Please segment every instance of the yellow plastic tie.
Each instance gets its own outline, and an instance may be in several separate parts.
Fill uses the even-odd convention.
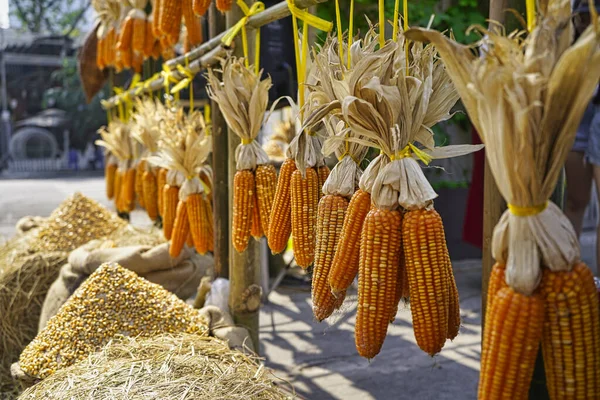
[[[251,138],[252,139],[246,139],[242,138],[241,141],[241,143],[244,145],[248,145],[250,144],[255,140]]]
[[[210,103],[207,103],[204,108],[204,118],[205,122],[207,125],[211,123],[211,108]]]
[[[233,27],[226,32],[221,41],[225,46],[230,47],[237,35],[241,32],[243,49],[245,60],[245,64],[248,69],[249,63],[248,45],[246,28],[249,18],[265,10],[265,5],[261,1],[256,2],[250,7],[242,0],[237,0],[237,3],[245,16],[240,19]],[[260,27],[256,31],[255,57],[254,62],[256,75],[258,75],[260,66]]]
[[[351,51],[350,51],[353,41],[354,18],[354,0],[351,0],[350,5],[349,26],[348,36],[347,61],[348,69],[352,68],[351,67]],[[341,59],[341,53],[340,55],[340,61]]]
[[[514,215],[519,217],[523,217],[534,216],[544,211],[548,205],[547,201],[540,205],[529,207],[522,207],[511,204],[510,203],[507,205],[510,212]]]
[[[379,0],[378,8],[379,14],[379,40],[380,48],[383,48],[385,44],[385,9],[384,0]]]
[[[391,161],[412,157],[413,154],[427,166],[432,161],[432,157],[428,154],[417,147],[413,143],[409,143],[405,148],[393,155],[387,157],[389,157]]]
[[[536,10],[535,9],[535,0],[526,0],[526,8],[527,26],[528,32],[531,32],[535,27],[536,22],[535,17]]]
[[[327,21],[309,13],[308,11],[296,7],[293,0],[287,0],[288,7],[292,16],[300,20],[317,29],[325,32],[329,32],[333,27],[333,22]]]
[[[408,0],[403,0],[403,10],[404,28],[404,32],[406,32],[409,28],[408,17],[409,19],[408,12]],[[410,74],[409,73],[409,42],[405,37],[405,41],[404,45],[405,47],[406,69],[406,75]]]

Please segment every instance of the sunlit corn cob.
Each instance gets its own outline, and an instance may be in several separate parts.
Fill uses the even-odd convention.
[[[46,326],[22,352],[18,364],[24,372],[37,378],[44,378],[55,372],[87,357],[98,350],[117,335],[151,337],[159,334],[184,332],[204,335],[208,333],[207,322],[198,311],[159,285],[151,283],[117,264],[112,263],[102,265],[87,279],[81,285],[61,308],[56,315],[49,320]]]
[[[193,9],[194,13],[198,16],[204,16],[207,11],[210,5],[211,1],[212,0],[193,0]]]
[[[159,20],[158,25],[158,30],[162,36],[166,38],[166,42],[171,47],[175,45],[178,42],[181,28],[182,15],[183,9],[182,0],[162,0],[160,4]]]
[[[542,343],[544,364],[549,394],[552,400],[589,399],[600,397],[600,315],[598,305],[598,296],[591,270],[583,263],[579,262],[570,272],[553,272],[545,269],[541,287],[541,291],[545,301],[545,313]]]
[[[123,172],[120,168],[118,168],[115,174],[114,187],[114,198],[115,208],[116,208],[118,212],[122,212],[122,201],[121,199],[122,195],[123,177],[124,173]]]
[[[159,47],[160,49],[160,57],[161,57],[166,61],[173,59],[176,55],[175,51],[173,47],[175,45],[168,44],[171,43],[167,40],[162,40],[161,38]]]
[[[154,34],[152,28],[153,22],[152,15],[146,20],[146,25],[143,51],[144,59],[147,59],[151,57],[156,39],[155,40]]]
[[[188,214],[190,229],[193,240],[194,246],[199,254],[205,254],[208,250],[208,245],[209,239],[207,236],[207,230],[205,226],[208,222],[206,219],[205,202],[203,198],[204,194],[199,193],[195,193],[188,196],[187,201]]]
[[[401,234],[402,216],[399,211],[391,211],[375,208],[368,213],[365,219],[361,235],[359,277],[358,303],[355,330],[355,342],[358,353],[362,356],[369,359],[375,357],[380,351],[386,336],[390,318],[394,305],[397,275],[402,238]]]
[[[482,400],[511,399],[527,399],[537,355],[542,337],[544,314],[544,304],[542,296],[538,294],[528,296],[518,293],[508,286],[497,292],[488,313],[484,333],[484,346],[482,350],[482,355],[478,398]]]
[[[293,172],[290,184],[291,204],[291,216],[294,256],[297,264],[303,268],[307,268],[313,263],[315,254],[316,234],[316,220],[319,197],[318,176],[317,171],[312,168],[307,168],[305,172],[307,177],[303,177],[301,171],[297,170]]]
[[[131,51],[133,37],[134,21],[132,17],[128,17],[122,22],[120,31],[118,35],[117,46],[117,50]]]
[[[491,304],[497,292],[501,289],[508,286],[505,279],[505,265],[497,262],[493,267],[489,279],[487,292],[486,305],[486,316],[491,307]]]
[[[259,165],[256,170],[255,175],[256,192],[258,200],[258,211],[260,216],[260,220],[264,233],[268,235],[269,227],[269,220],[275,195],[277,182],[277,174],[274,166],[269,164],[267,165]]]
[[[163,189],[163,232],[166,239],[169,240],[171,239],[176,216],[177,206],[179,199],[179,186],[171,186],[167,184]]]
[[[168,170],[165,168],[159,168],[157,176],[157,198],[158,212],[160,216],[164,215],[164,204],[163,200],[164,194],[164,188],[167,183],[167,174]]]
[[[220,11],[224,13],[230,10],[233,2],[233,0],[216,0],[216,8]]]
[[[114,29],[110,29],[105,39],[105,43],[102,49],[104,54],[103,57],[104,62],[107,67],[115,66],[115,52],[114,50],[116,46],[116,34]]]
[[[436,210],[420,210],[408,211],[405,215],[402,229],[404,253],[411,296],[410,301],[414,332],[417,343],[422,350],[431,355],[438,353],[445,344],[448,329],[449,295],[448,267],[449,260],[442,220]]]
[[[186,27],[187,33],[187,38],[189,42],[190,47],[193,48],[197,46],[202,43],[203,39],[202,25],[199,17],[195,15],[193,8],[193,0],[183,0],[182,8],[183,20]]]
[[[143,186],[144,204],[148,215],[151,220],[154,221],[158,218],[158,192],[157,179],[155,175],[152,171],[145,171],[143,175]]]
[[[269,230],[267,235],[269,247],[273,254],[278,254],[286,249],[289,237],[291,233],[291,196],[290,192],[291,176],[296,169],[296,165],[294,159],[286,159],[280,169],[273,203],[269,220]]]
[[[113,163],[107,163],[105,166],[105,175],[106,191],[106,195],[109,200],[114,198],[115,192],[115,181],[117,168],[117,164]]]
[[[144,53],[144,48],[146,36],[146,18],[134,18],[133,21],[132,47],[132,50],[134,54],[136,53],[142,57]]]
[[[106,63],[104,59],[104,56],[105,52],[104,48],[106,44],[106,39],[104,38],[99,38],[97,39],[96,56],[96,63],[98,68],[102,70],[106,67]]]
[[[318,321],[322,321],[331,315],[334,310],[340,307],[343,302],[345,295],[345,291],[336,295],[332,294],[328,281],[331,265],[336,249],[341,232],[346,210],[348,206],[348,202],[345,198],[335,195],[326,195],[320,201],[318,207],[316,238],[316,251],[312,282],[312,290],[313,314]]]
[[[162,49],[161,44],[159,40],[156,40],[152,51],[152,57],[154,60],[158,60],[161,57],[162,53]]]
[[[449,294],[448,313],[448,318],[447,339],[453,340],[458,334],[460,329],[461,324],[460,307],[460,302],[458,290],[451,265],[449,261],[448,263],[449,270],[448,275]]]
[[[132,62],[131,69],[136,73],[141,75],[143,73],[144,57],[142,53],[141,52],[139,53],[132,53]]]
[[[252,218],[251,229],[251,235],[254,239],[259,240],[264,236],[263,228],[261,224],[259,212],[258,207],[258,199],[255,191],[253,198]]]
[[[330,169],[327,165],[323,165],[323,166],[318,167],[317,171],[318,175],[319,198],[323,197],[323,193],[322,188],[330,173]]]
[[[135,195],[141,207],[145,209],[145,201],[143,189],[144,187],[143,180],[143,176],[146,169],[146,160],[141,160],[137,165],[136,169],[135,184]]]
[[[360,239],[364,220],[370,209],[371,201],[369,193],[359,190],[352,197],[348,206],[343,225],[338,247],[333,258],[331,269],[328,280],[333,293],[342,293],[351,285],[358,272],[359,261]]]
[[[204,208],[205,212],[205,218],[206,224],[205,222],[204,228],[206,232],[206,236],[208,239],[208,251],[213,252],[214,250],[214,222],[213,210],[210,196],[204,195],[203,199],[205,206]]]
[[[128,168],[125,174],[124,180],[123,191],[123,203],[124,211],[129,212],[133,211],[135,207],[135,194],[136,168]]]
[[[164,0],[154,0],[152,12],[152,30],[153,36],[157,39],[161,38],[163,35],[159,27],[160,17],[162,6]]]
[[[246,250],[251,233],[252,217],[254,202],[254,174],[249,170],[242,170],[235,173],[234,180],[233,207],[232,236],[233,245],[237,252],[242,252]]]
[[[178,257],[190,233],[190,228],[186,202],[180,200],[177,205],[176,216],[171,237],[171,242],[169,248],[169,255],[174,258]]]
[[[398,267],[397,272],[397,278],[394,298],[393,305],[390,315],[390,323],[393,322],[398,311],[400,301],[402,300],[404,292],[404,287],[407,286],[405,281],[407,280],[406,272],[406,268],[402,246],[400,251]]]

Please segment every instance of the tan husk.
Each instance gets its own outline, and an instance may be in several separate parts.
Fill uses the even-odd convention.
[[[210,98],[217,103],[229,127],[242,139],[242,143],[236,149],[235,155],[237,171],[246,169],[253,170],[259,165],[269,163],[269,158],[256,139],[263,123],[265,113],[268,103],[268,93],[271,86],[271,78],[268,77],[261,81],[260,78],[262,71],[256,74],[253,66],[246,67],[242,58],[231,57],[222,62],[222,81],[217,77],[214,70],[209,69],[207,76],[208,83],[207,90]]]
[[[569,0],[558,0],[548,4],[546,15],[539,19],[536,28],[528,38],[522,41],[518,33],[507,37],[479,28],[486,36],[482,41],[487,51],[482,58],[476,57],[469,48],[454,42],[433,30],[413,29],[408,34],[411,40],[431,41],[436,45],[455,84],[469,115],[485,144],[489,146],[486,153],[489,164],[500,191],[507,202],[518,207],[543,207],[551,196],[568,153],[571,148],[579,122],[597,84],[600,73],[600,27],[594,7],[590,7],[592,15],[592,24],[572,46],[568,47],[572,31],[570,24],[571,10]],[[493,254],[498,261],[507,263],[507,283],[521,293],[532,294],[541,278],[540,260],[552,270],[569,270],[580,257],[577,238],[570,223],[558,208],[550,202],[540,214],[518,217],[507,211],[494,231]]]

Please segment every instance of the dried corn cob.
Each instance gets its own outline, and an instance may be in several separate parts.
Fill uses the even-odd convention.
[[[263,228],[261,224],[258,206],[258,199],[255,191],[253,198],[252,218],[251,225],[251,235],[254,239],[259,240],[264,236]]]
[[[143,65],[144,61],[143,54],[141,53],[132,53],[132,57],[131,68],[134,72],[141,75],[143,71]]]
[[[205,220],[206,222],[205,227],[206,233],[206,237],[208,237],[208,251],[213,252],[214,250],[214,227],[213,229],[214,224],[213,219],[214,221],[212,205],[209,196],[203,196],[203,200],[205,204],[204,211],[205,209]]]
[[[402,230],[404,251],[411,296],[411,309],[415,336],[418,344],[421,349],[431,355],[438,353],[445,344],[448,327],[448,304],[449,298],[448,265],[449,259],[441,217],[435,210],[423,210],[408,211],[405,215]]]
[[[208,250],[208,245],[209,239],[207,236],[207,230],[205,225],[209,222],[206,219],[205,203],[203,199],[205,195],[201,193],[193,193],[187,198],[188,216],[190,224],[190,228],[194,244],[194,246],[199,254],[205,254]]]
[[[102,70],[106,67],[106,63],[104,59],[104,56],[105,52],[104,48],[106,44],[106,39],[104,38],[98,38],[97,40],[96,57],[96,63],[98,68]]]
[[[327,165],[323,165],[323,166],[318,167],[317,174],[318,172],[318,178],[319,196],[320,200],[323,196],[323,186],[329,175],[331,171]]]
[[[333,294],[344,292],[352,283],[358,272],[360,243],[360,238],[364,220],[370,209],[371,201],[370,194],[359,189],[352,197],[348,206],[339,241],[339,245],[334,256],[328,280]]]
[[[181,28],[182,13],[183,11],[182,0],[161,0],[158,26],[158,30],[161,37],[164,36],[168,45],[168,47],[172,47],[178,42]]]
[[[459,332],[461,323],[460,308],[460,303],[458,290],[452,269],[451,263],[448,262],[449,271],[448,272],[449,295],[448,312],[448,318],[447,339],[453,340],[457,336]]]
[[[224,13],[230,10],[233,2],[233,0],[216,0],[216,8],[223,13]]]
[[[200,18],[194,14],[193,5],[193,0],[183,0],[182,8],[183,20],[186,27],[187,33],[187,39],[191,48],[193,48],[202,43],[203,39],[202,26]]]
[[[114,198],[115,208],[116,208],[118,212],[122,212],[122,199],[121,201],[122,193],[122,189],[124,177],[123,171],[119,168],[118,168],[115,175],[114,186]]]
[[[105,39],[105,43],[102,49],[103,51],[103,59],[106,66],[110,67],[115,65],[115,52],[114,50],[116,46],[116,34],[114,29],[110,29]]]
[[[131,212],[135,207],[135,194],[136,168],[128,168],[125,174],[124,180],[123,191],[123,203],[124,211]]]
[[[569,272],[559,272],[545,271],[540,289],[545,300],[545,312],[542,345],[547,382],[550,398],[554,400],[563,399],[595,398],[600,395],[600,315],[598,311],[598,296],[591,270],[581,261]]]
[[[186,241],[186,245],[190,248],[194,248],[194,244],[192,234],[191,236],[191,232],[189,232]]]
[[[400,301],[402,300],[404,292],[404,287],[407,286],[406,282],[407,278],[406,273],[406,268],[402,246],[401,247],[399,258],[399,262],[397,272],[397,278],[394,299],[393,306],[391,310],[390,317],[390,323],[393,322],[398,311]]]
[[[489,344],[482,349],[482,356],[478,398],[487,400],[504,399],[527,399],[536,358],[541,340],[544,316],[544,305],[542,297],[538,294],[528,296],[518,293],[508,286],[497,292],[491,308],[488,312],[487,322],[484,333],[484,344]],[[413,302],[416,295],[411,297],[411,307]]]
[[[140,160],[136,167],[135,186],[135,195],[141,207],[145,209],[145,199],[143,189],[143,176],[145,172],[146,168],[146,160]]]
[[[505,279],[505,265],[497,262],[493,267],[490,276],[488,286],[487,296],[486,301],[486,316],[491,307],[491,304],[497,292],[501,289],[508,286]]]
[[[160,14],[161,14],[162,6],[164,0],[154,0],[151,18],[152,18],[152,30],[153,36],[157,39],[161,38],[163,35],[159,28]]]
[[[156,40],[153,47],[152,53],[152,57],[154,60],[158,60],[161,57],[162,53],[162,48],[161,44],[159,40]]]
[[[296,168],[294,159],[286,159],[281,167],[276,187],[275,196],[271,210],[271,214],[269,220],[269,230],[267,235],[269,247],[274,255],[286,250],[288,240],[291,233],[291,197],[290,193],[291,177]]]
[[[277,181],[277,176],[275,168],[273,165],[259,165],[256,170],[255,174],[256,194],[258,198],[258,210],[260,217],[260,222],[265,234],[268,234],[269,228],[269,220],[273,202],[275,196]]]
[[[144,204],[148,215],[151,220],[154,221],[158,218],[158,192],[157,179],[155,175],[152,171],[146,170],[143,175],[143,186]]]
[[[318,209],[316,239],[316,252],[312,283],[312,291],[313,313],[318,321],[322,321],[331,315],[334,310],[340,307],[343,302],[345,296],[345,292],[334,295],[331,291],[328,281],[331,265],[338,243],[341,232],[345,214],[348,206],[348,201],[343,197],[335,195],[326,195],[319,202]]]
[[[193,0],[193,9],[194,13],[198,16],[204,16],[207,11],[210,5],[211,1],[212,0]]]
[[[233,210],[232,233],[232,239],[234,248],[239,252],[245,251],[251,234],[252,216],[254,203],[253,199],[254,187],[254,176],[252,172],[248,170],[236,171],[234,179]]]
[[[146,25],[144,43],[143,54],[145,59],[151,58],[153,51],[154,45],[156,40],[152,29],[153,21],[152,15],[146,20]]]
[[[142,55],[143,57],[146,35],[146,20],[144,15],[144,18],[133,18],[133,25],[132,42],[131,47],[134,54]]]
[[[163,232],[167,240],[171,239],[175,221],[177,205],[179,200],[179,187],[166,184],[163,189]]]
[[[117,164],[113,163],[107,163],[105,166],[105,171],[106,193],[107,197],[109,200],[114,198],[115,192],[115,181],[117,169]]]
[[[170,256],[174,258],[178,257],[181,252],[189,234],[190,234],[190,228],[187,209],[187,205],[185,201],[179,201],[177,205],[176,214],[171,239],[171,243],[169,249]]]
[[[134,20],[130,17],[126,17],[122,24],[118,36],[116,49],[126,51],[131,51],[133,36]]]
[[[361,356],[371,359],[379,353],[387,332],[391,312],[394,307],[397,275],[402,238],[401,234],[402,216],[399,211],[392,211],[375,208],[368,213],[365,219],[361,235],[358,304],[355,331],[355,341],[358,352]]]
[[[316,221],[319,193],[317,172],[312,168],[307,168],[305,178],[298,169],[292,175],[290,185],[292,232],[294,252],[296,263],[303,268],[306,268],[313,263],[315,254],[316,230]]]
[[[163,168],[158,169],[157,182],[157,202],[159,215],[164,215],[164,204],[163,200],[164,196],[164,187],[166,186],[167,178],[167,169]]]

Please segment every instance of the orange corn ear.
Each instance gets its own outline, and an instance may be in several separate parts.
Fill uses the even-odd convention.
[[[312,289],[313,311],[314,315],[318,321],[322,321],[331,315],[335,309],[339,308],[343,302],[345,295],[345,291],[335,296],[332,293],[328,281],[331,265],[336,249],[341,232],[345,214],[349,202],[344,197],[333,195],[326,195],[319,202],[318,209],[316,239],[316,253],[312,281]]]
[[[146,36],[146,19],[134,18],[133,21],[132,47],[132,51],[136,54],[143,56]]]
[[[286,250],[288,240],[291,233],[291,197],[290,192],[291,176],[296,169],[296,165],[294,159],[286,159],[281,167],[276,187],[275,196],[271,210],[271,214],[269,220],[269,230],[267,235],[269,247],[274,255]]]
[[[206,222],[205,203],[203,199],[204,194],[198,193],[194,193],[188,197],[187,201],[188,215],[191,233],[193,240],[194,246],[199,254],[205,254],[208,250],[208,238],[205,226]]]
[[[162,49],[161,44],[159,40],[156,40],[152,51],[152,57],[154,60],[158,60],[161,57],[162,53]]]
[[[591,270],[583,263],[577,263],[570,272],[554,272],[546,270],[540,287],[545,300],[545,313],[542,342],[543,356],[550,399],[591,399],[600,397],[600,314],[598,310],[598,296]]]
[[[233,209],[232,236],[233,245],[237,252],[242,252],[246,250],[251,233],[252,216],[254,201],[254,176],[251,170],[242,170],[235,173],[234,180]]]
[[[145,209],[145,199],[143,189],[144,187],[143,178],[146,168],[146,160],[141,160],[138,164],[136,168],[135,185],[135,195],[141,207]]]
[[[272,208],[273,200],[275,196],[277,181],[277,176],[275,168],[273,165],[261,165],[256,169],[255,176],[256,192],[258,200],[258,210],[260,217],[260,223],[265,233],[268,233],[269,229],[269,221]]]
[[[461,323],[460,308],[460,302],[458,290],[455,280],[451,264],[448,262],[449,269],[448,274],[449,295],[448,310],[448,318],[447,339],[453,340],[457,336],[459,332]]]
[[[253,198],[252,218],[251,225],[251,235],[254,239],[259,240],[264,235],[263,228],[260,221],[260,217],[258,207],[258,199],[255,191]]]
[[[117,164],[105,164],[105,172],[106,194],[109,200],[114,198],[115,190],[115,180],[117,168]]]
[[[182,0],[161,0],[158,27],[160,33],[165,36],[167,44],[171,47],[175,45],[179,40],[183,8]]]
[[[174,258],[178,257],[186,242],[190,231],[186,202],[182,201],[179,201],[176,208],[176,217],[174,223],[170,247],[169,248],[169,255]]]
[[[144,43],[143,53],[144,59],[148,59],[152,56],[153,48],[156,40],[152,28],[153,23],[150,18],[146,22],[145,34]]]
[[[195,247],[194,246],[193,238],[191,234],[192,233],[188,233],[188,235],[186,241],[186,245],[191,248]]]
[[[165,62],[166,61],[173,59],[176,55],[174,48],[172,46],[165,43],[161,43],[160,45],[161,51],[161,56]]]
[[[151,220],[154,221],[158,218],[158,192],[157,179],[154,173],[150,171],[145,171],[142,178],[143,182],[143,186],[144,204],[148,215]]]
[[[401,255],[402,257],[402,263],[401,265],[403,266],[402,270],[403,274],[402,279],[402,286],[401,299],[403,299],[409,302],[410,296],[409,283],[408,278],[405,260],[403,251]]]
[[[117,49],[124,51],[131,51],[133,37],[134,21],[131,17],[127,17],[121,25],[121,29],[118,35],[117,44]]]
[[[154,0],[152,12],[152,30],[153,36],[157,39],[163,36],[163,35],[159,28],[160,16],[164,0]]]
[[[306,177],[303,177],[299,169],[293,173],[290,184],[291,202],[291,211],[293,246],[296,263],[303,268],[306,268],[313,263],[315,254],[316,234],[316,220],[318,204],[318,197],[319,193],[317,172],[312,168],[306,168]]]
[[[487,315],[487,311],[491,309],[491,304],[497,292],[501,289],[508,286],[505,279],[505,265],[497,262],[493,267],[490,276],[488,286],[486,302],[486,317]]]
[[[96,59],[97,67],[101,70],[105,68],[106,64],[104,58],[104,52],[105,52],[104,48],[106,43],[106,39],[104,38],[98,38],[97,40],[96,55]]]
[[[133,53],[132,60],[131,69],[136,73],[141,75],[143,71],[143,65],[144,61],[143,54],[141,53]]]
[[[200,18],[195,15],[193,8],[193,0],[183,0],[183,18],[187,31],[187,38],[189,42],[190,47],[192,48],[202,43],[203,39],[202,27]]]
[[[393,305],[390,315],[390,324],[394,321],[399,308],[399,304],[403,297],[403,291],[406,284],[405,280],[407,279],[406,274],[406,268],[405,264],[403,251],[401,246],[399,257],[399,261],[397,271],[396,285],[394,298]]]
[[[220,11],[224,13],[230,10],[233,2],[233,0],[216,0],[216,8]]]
[[[360,254],[358,304],[355,329],[355,342],[359,355],[370,359],[376,356],[380,351],[387,332],[390,316],[394,307],[396,284],[401,246],[401,234],[402,216],[399,211],[391,211],[375,208],[367,214],[361,235]]]
[[[165,185],[163,189],[163,205],[164,209],[162,217],[163,217],[163,232],[166,239],[170,240],[172,236],[173,228],[176,216],[176,212],[177,206],[179,199],[179,187],[175,186]]]
[[[214,232],[213,223],[214,225],[213,211],[210,197],[205,195],[203,199],[205,206],[204,208],[205,212],[205,218],[206,224],[205,222],[204,228],[206,232],[206,236],[208,239],[208,251],[213,252],[214,250]]]
[[[110,29],[105,39],[105,43],[102,48],[103,54],[103,59],[106,67],[114,66],[115,62],[115,52],[114,50],[116,46],[116,34],[114,29]]]
[[[318,168],[318,178],[319,196],[319,200],[322,196],[323,198],[323,193],[322,188],[330,173],[330,168],[326,165],[324,165]]]
[[[414,331],[417,343],[421,349],[431,355],[438,353],[445,344],[448,329],[449,291],[448,270],[449,258],[445,238],[442,220],[438,213],[434,209],[409,211],[405,215],[402,230],[404,251],[411,296],[411,309]]]
[[[510,399],[527,399],[539,346],[541,341],[544,316],[544,305],[542,297],[538,294],[528,296],[518,293],[508,286],[497,292],[488,315],[484,333],[484,343],[489,345],[482,347],[482,356],[478,398],[483,400]],[[411,297],[411,307],[413,300],[416,296]]]
[[[164,187],[166,186],[167,176],[167,169],[163,168],[158,169],[157,182],[157,202],[159,215],[164,215],[163,201]]]
[[[123,203],[124,211],[131,212],[135,207],[135,186],[136,168],[129,168],[126,172],[124,180],[125,184],[123,188]]]
[[[364,220],[370,209],[371,201],[370,194],[361,190],[357,190],[351,199],[345,216],[338,247],[334,256],[328,280],[333,294],[345,292],[352,283],[358,272],[359,260],[360,238]]]
[[[123,172],[120,170],[118,168],[115,174],[114,187],[113,193],[114,191],[114,196],[115,208],[116,208],[118,212],[122,212],[122,203],[121,199],[122,195],[123,177]]]
[[[211,1],[212,0],[193,0],[193,9],[194,13],[198,16],[202,16],[205,15],[210,5]]]

